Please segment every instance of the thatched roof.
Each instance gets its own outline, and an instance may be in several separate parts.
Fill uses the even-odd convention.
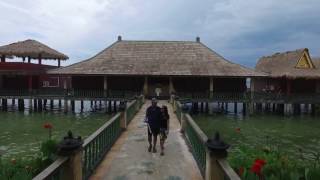
[[[261,71],[267,73],[272,77],[276,77],[297,78],[320,78],[320,64],[319,64],[310,58],[309,52],[310,51],[306,48],[302,49],[299,49],[294,51],[290,51],[282,53],[277,53],[271,56],[263,57],[258,61],[256,66],[256,70]],[[305,53],[307,57],[310,61],[310,68],[298,68],[297,65],[299,61],[304,55]]]
[[[87,60],[59,69],[49,71],[48,73],[55,74],[82,74],[105,75],[152,75],[191,76],[231,76],[235,77],[252,76],[264,76],[264,73],[258,73],[253,70],[231,62],[225,59],[221,56],[207,47],[203,44],[199,42],[181,41],[135,41],[119,40],[95,56]]]
[[[69,57],[51,48],[46,45],[35,40],[32,40],[28,39],[30,40],[21,41],[6,45],[2,46],[0,46],[0,56],[4,55],[7,56],[25,57],[29,57],[33,59],[38,59],[40,54],[42,59],[58,59],[65,60]]]

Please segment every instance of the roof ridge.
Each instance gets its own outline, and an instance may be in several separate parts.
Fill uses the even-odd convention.
[[[169,43],[173,42],[184,43],[198,43],[200,42],[192,41],[185,41],[173,40],[175,41],[169,40],[121,40],[117,42],[157,42],[155,43],[160,42],[162,42],[167,43],[165,42]]]

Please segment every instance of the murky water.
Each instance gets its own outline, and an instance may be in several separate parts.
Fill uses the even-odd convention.
[[[266,145],[272,145],[277,146],[282,151],[287,152],[289,156],[295,157],[300,156],[299,149],[303,152],[305,157],[312,159],[314,155],[320,152],[320,118],[313,118],[309,116],[289,117],[260,114],[262,115],[257,115],[246,118],[240,116],[236,117],[231,115],[216,115],[212,116],[202,115],[193,116],[196,122],[209,137],[212,137],[216,131],[219,131],[223,139],[228,143],[232,145],[231,150],[232,151],[240,147],[238,146],[244,145],[256,148],[260,148]]]
[[[0,153],[2,154],[2,158],[26,158],[34,156],[39,149],[40,143],[48,138],[49,136],[48,130],[42,126],[46,123],[50,123],[53,125],[52,134],[52,138],[59,140],[66,135],[67,131],[70,130],[76,135],[80,135],[84,138],[88,136],[101,126],[103,124],[110,119],[111,116],[103,112],[103,106],[99,112],[99,102],[96,108],[90,107],[90,102],[85,102],[85,108],[83,113],[80,113],[79,105],[76,104],[76,113],[71,113],[65,114],[59,110],[56,101],[53,109],[43,112],[37,112],[29,113],[26,101],[26,108],[24,112],[17,112],[17,103],[14,107],[9,100],[8,112],[0,112]],[[46,108],[50,109],[49,104]]]

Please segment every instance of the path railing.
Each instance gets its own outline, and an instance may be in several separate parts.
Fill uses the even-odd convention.
[[[120,117],[121,115],[119,112],[106,123],[102,126],[95,132],[87,138],[85,140],[83,146],[83,175],[84,179],[86,179],[92,174],[94,170],[103,158],[104,156],[109,150],[117,139],[121,133],[122,130],[120,126]]]
[[[126,127],[133,117],[140,109],[144,102],[144,97],[139,95],[136,99],[129,103],[128,107],[124,109],[124,111],[118,113],[87,138],[85,139],[81,150],[74,155],[70,157],[60,157],[53,163],[39,174],[32,179],[35,180],[45,179],[52,180],[59,180],[70,179],[70,176],[82,177],[82,179],[88,179],[95,169],[99,164],[105,155],[111,148],[122,132]],[[81,173],[79,174],[73,174],[68,171],[73,171],[74,166],[81,166],[80,171],[75,173]],[[78,163],[75,159],[78,154],[80,160]],[[126,116],[128,113],[133,115]]]
[[[231,167],[227,161],[226,157],[216,156],[214,152],[207,147],[208,138],[194,121],[190,115],[182,111],[182,105],[178,100],[173,102],[175,112],[181,124],[181,129],[185,136],[190,148],[194,158],[196,161],[199,169],[205,180],[213,180],[211,179],[220,180],[228,179],[233,180],[240,180],[240,178]]]
[[[129,124],[135,115],[141,107],[144,102],[144,97],[142,96],[140,96],[135,99],[137,100],[134,100],[128,103],[125,113],[126,113],[127,125]]]

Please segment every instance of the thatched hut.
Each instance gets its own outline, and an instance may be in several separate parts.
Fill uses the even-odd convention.
[[[268,78],[260,79],[254,81],[254,87],[255,91],[275,92],[284,94],[299,93],[314,93],[319,92],[320,69],[320,65],[319,61],[315,61],[311,59],[308,48],[291,51],[281,53],[277,53],[271,56],[263,57],[259,60],[256,66],[256,70],[269,74]]]
[[[246,90],[246,77],[250,77],[263,76],[263,74],[237,64],[230,62],[200,42],[200,37],[196,42],[186,41],[136,41],[122,40],[120,36],[117,41],[93,57],[75,64],[65,67],[48,71],[49,74],[55,74],[72,76],[72,87],[75,89],[93,89],[117,91],[119,90],[143,92],[147,96],[157,96],[167,98],[171,93],[194,92],[206,93],[213,92],[242,92]]]
[[[43,87],[59,87],[59,82],[58,77],[49,76],[45,75],[47,70],[56,68],[60,66],[60,60],[67,60],[69,57],[55,50],[44,44],[35,40],[25,40],[2,46],[0,46],[0,55],[1,59],[0,66],[0,89],[37,89]],[[58,60],[58,66],[45,65],[41,63],[44,60]],[[10,62],[6,60],[9,58],[22,58],[22,62]],[[32,60],[36,60],[39,62],[36,64],[32,63]]]

